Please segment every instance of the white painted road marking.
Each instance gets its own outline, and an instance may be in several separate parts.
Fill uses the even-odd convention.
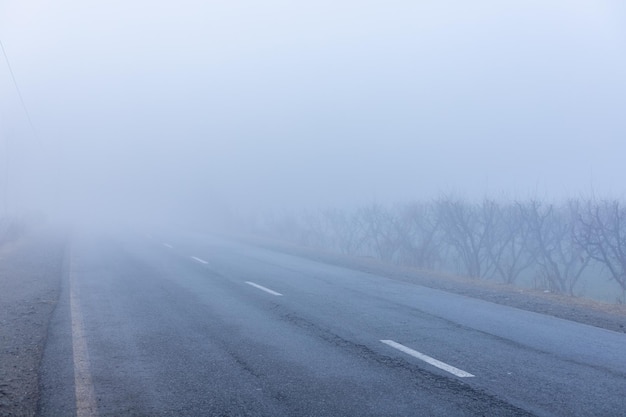
[[[162,245],[170,249],[173,249],[173,246],[167,243],[162,243]]]
[[[70,304],[72,334],[72,340],[74,371],[76,410],[77,417],[94,417],[98,416],[97,409],[97,404],[93,386],[91,374],[89,368],[89,358],[86,340],[84,332],[83,320],[80,307],[78,291],[73,272],[73,264],[70,252],[69,257]]]
[[[443,370],[461,378],[468,377],[474,377],[474,375],[465,371],[459,369],[426,355],[407,347],[392,340],[379,340],[383,343],[403,352]]]
[[[191,258],[203,264],[208,264],[208,262],[199,258],[195,257],[196,256],[191,256]]]
[[[246,281],[247,284],[266,292],[276,296],[282,296],[282,294],[267,288],[252,282],[248,281]]]

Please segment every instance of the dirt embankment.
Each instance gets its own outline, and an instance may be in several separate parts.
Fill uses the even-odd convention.
[[[587,299],[549,293],[486,281],[397,266],[379,261],[373,258],[346,256],[321,250],[308,248],[268,239],[246,236],[237,239],[254,245],[323,262],[399,280],[459,294],[526,310],[549,315],[614,331],[626,333],[626,305],[603,303]]]
[[[38,371],[44,348],[48,325],[59,295],[65,248],[64,241],[61,237],[52,235],[36,236],[30,235],[0,246],[0,416],[33,416],[36,412],[39,393],[38,384]]]

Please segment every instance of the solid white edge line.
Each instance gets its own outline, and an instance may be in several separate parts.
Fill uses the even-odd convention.
[[[170,249],[173,249],[173,246],[167,243],[162,243],[163,246]]]
[[[96,400],[89,363],[90,363],[84,328],[82,313],[80,308],[79,293],[73,270],[73,261],[70,247],[69,260],[69,270],[70,314],[72,333],[72,351],[74,370],[74,374],[76,413],[77,417],[94,417],[98,416]]]
[[[250,285],[261,290],[276,296],[282,296],[283,294],[277,292],[250,281],[246,281],[246,284]]]
[[[470,377],[474,377],[474,375],[433,358],[427,355],[421,353],[405,346],[392,340],[379,340],[383,343],[407,354],[423,361],[427,363],[461,378]]]
[[[203,264],[208,264],[208,262],[199,258],[195,257],[196,256],[191,256],[191,260],[192,259]]]

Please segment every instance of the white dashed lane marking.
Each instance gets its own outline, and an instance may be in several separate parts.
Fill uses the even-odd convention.
[[[423,361],[429,364],[454,375],[461,378],[470,377],[474,377],[474,375],[433,358],[427,355],[421,353],[405,346],[392,340],[381,340],[381,342],[385,344]]]
[[[282,296],[282,294],[267,288],[253,282],[247,281],[246,280],[246,284],[250,285],[256,288],[266,292],[273,295],[278,296]]]
[[[208,264],[208,262],[204,260],[194,256],[191,256],[191,260],[192,259],[200,263],[204,264]]]

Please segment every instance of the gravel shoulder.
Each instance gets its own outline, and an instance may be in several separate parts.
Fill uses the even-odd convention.
[[[393,279],[442,290],[517,308],[557,317],[626,334],[626,305],[604,303],[588,299],[560,295],[502,284],[491,281],[473,279],[411,268],[401,267],[379,261],[373,258],[346,256],[317,249],[309,248],[269,239],[239,235],[236,239],[249,244],[339,266],[387,277]]]
[[[64,240],[54,234],[24,236],[17,241],[0,246],[0,416],[33,416],[36,412],[39,393],[38,371],[45,344],[49,321],[58,300],[64,265],[65,247]]]

